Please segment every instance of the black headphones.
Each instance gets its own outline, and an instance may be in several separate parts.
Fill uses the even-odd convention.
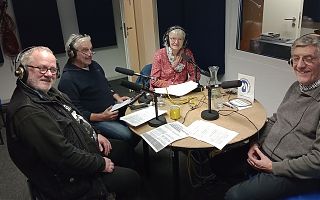
[[[288,61],[288,63],[292,68],[293,64],[293,61],[291,57]]]
[[[82,38],[87,37],[89,36],[85,34],[79,34],[75,36],[72,40],[68,46],[67,50],[67,54],[69,58],[75,58],[77,55],[77,51],[74,46],[77,41]]]
[[[14,61],[15,73],[14,71],[15,76],[17,76],[21,81],[26,82],[26,81],[28,77],[28,69],[27,71],[26,66],[22,65],[21,60],[21,59],[25,53],[34,48],[35,48],[35,46],[31,46],[24,49],[17,55]],[[57,71],[56,77],[59,78],[60,78],[60,68],[58,62],[56,63]]]
[[[182,46],[184,49],[187,45],[187,35],[185,29],[180,26],[173,26],[169,28],[168,29],[165,33],[163,37],[163,44],[168,46],[168,47],[170,46],[169,37],[169,33],[174,30],[178,29],[183,31],[185,34],[185,36],[184,41]]]

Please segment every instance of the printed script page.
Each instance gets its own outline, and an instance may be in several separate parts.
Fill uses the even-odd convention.
[[[148,107],[135,112],[129,114],[122,117],[120,117],[120,120],[124,121],[130,125],[135,127],[140,125],[156,117],[155,111],[155,107],[154,106],[150,106]],[[159,116],[167,112],[166,110],[158,110],[158,114]]]
[[[168,145],[175,141],[183,138],[188,137],[188,135],[186,131],[186,126],[182,124],[179,122],[174,122],[166,124],[165,124],[152,130],[141,135],[141,136],[152,148],[155,152],[158,152],[164,148]]]
[[[175,85],[170,85],[169,87],[165,88],[155,88],[155,93],[162,94],[167,94],[178,96],[182,96],[187,94],[192,91],[196,88],[197,88],[198,84],[196,82],[192,81],[189,81],[187,82]]]
[[[217,125],[213,123],[202,120],[197,120],[187,127],[187,131],[189,134],[189,136],[199,140],[203,141],[212,145],[216,147],[221,150],[224,146],[239,134],[239,133],[236,132]]]

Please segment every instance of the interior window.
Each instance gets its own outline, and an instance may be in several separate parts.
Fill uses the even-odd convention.
[[[238,30],[237,49],[244,51],[271,57],[287,60],[290,58],[290,48],[294,40],[302,35],[309,33],[318,33],[320,29],[320,14],[317,8],[320,7],[320,0],[280,0],[282,1],[274,0],[240,0],[239,9],[239,21]]]

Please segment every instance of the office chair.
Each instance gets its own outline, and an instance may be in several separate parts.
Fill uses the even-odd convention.
[[[2,128],[5,127],[5,118],[2,106],[1,97],[0,99],[0,112],[2,120],[2,122],[0,122],[1,123],[0,128],[0,145],[4,145],[4,141],[2,135]]]
[[[136,81],[136,84],[142,85],[143,88],[148,89],[149,89],[150,83],[150,79],[141,76],[140,75]],[[152,97],[150,94],[145,94],[139,98],[138,101],[140,103],[147,103],[147,104],[151,102],[153,98]],[[140,74],[148,76],[150,76],[152,67],[152,64],[148,64],[144,66],[141,71]]]
[[[147,78],[140,76],[139,76],[136,81],[136,83],[142,85],[143,87],[148,89],[149,88],[150,80]],[[148,76],[150,76],[152,67],[152,64],[148,64],[144,66],[140,72],[140,74]]]
[[[285,198],[284,200],[313,200],[320,199],[320,191],[318,192],[309,193],[298,195],[297,195]]]

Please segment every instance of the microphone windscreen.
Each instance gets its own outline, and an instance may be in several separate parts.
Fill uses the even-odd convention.
[[[234,80],[232,81],[225,81],[221,83],[221,87],[224,89],[239,87],[242,85],[242,81],[238,80]]]
[[[122,81],[120,85],[132,90],[136,91],[140,91],[142,90],[142,86],[138,84],[136,84],[132,82],[126,81]]]
[[[184,51],[181,55],[182,59],[186,61],[187,62],[191,62],[191,57],[189,57],[189,56],[185,54],[185,53]]]
[[[115,70],[116,72],[131,76],[135,75],[134,74],[134,71],[129,69],[118,67],[116,67]]]

